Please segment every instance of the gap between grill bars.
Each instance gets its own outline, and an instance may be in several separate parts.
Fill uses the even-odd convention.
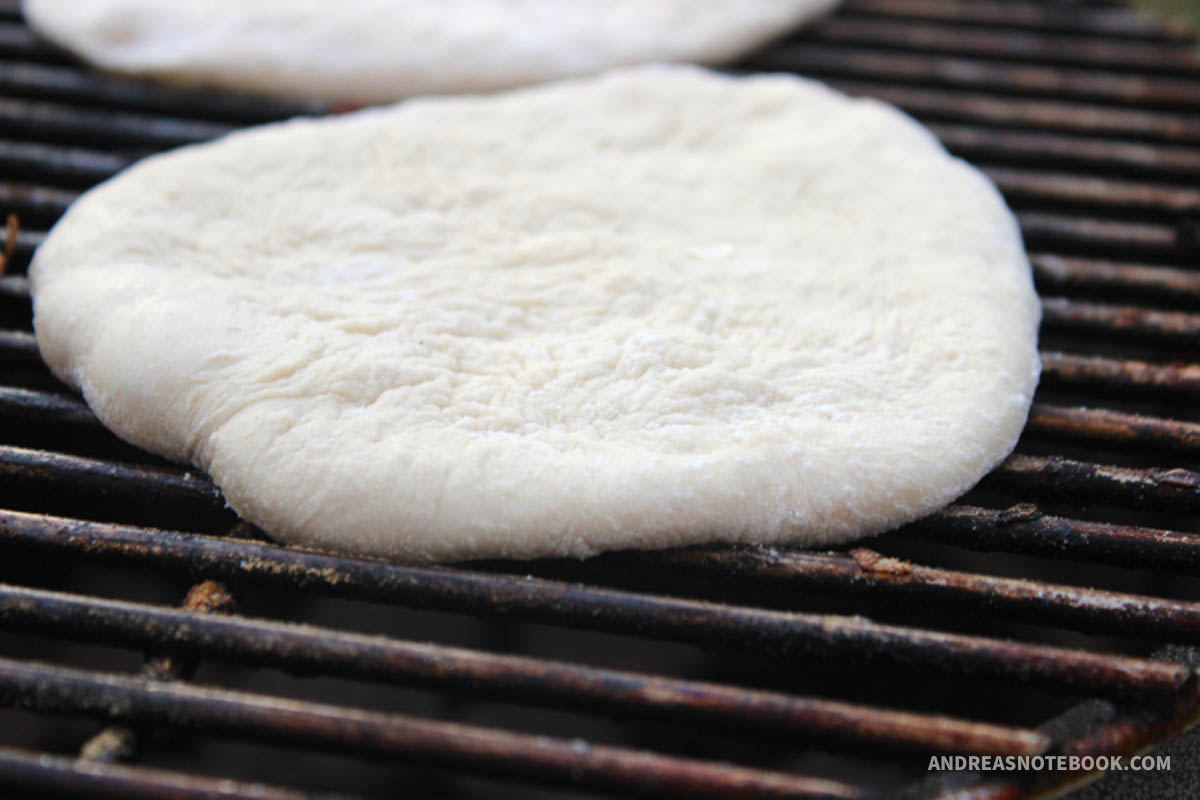
[[[924,775],[927,754],[1130,754],[1176,735],[1198,716],[1193,646],[1200,644],[1200,422],[1193,403],[1200,394],[1200,115],[1200,66],[1188,31],[1115,5],[1014,0],[847,0],[840,11],[730,68],[803,71],[845,90],[896,102],[994,180],[1018,214],[1043,302],[1043,381],[1020,448],[968,497],[918,523],[838,552],[709,547],[658,553],[613,553],[579,564],[490,562],[438,568],[411,567],[274,545],[236,521],[207,477],[140,456],[110,438],[84,404],[55,384],[41,364],[31,329],[26,266],[48,228],[78,194],[149,153],[218,136],[242,125],[326,109],[156,86],[95,73],[39,41],[22,25],[16,2],[0,1],[0,210],[22,221],[8,275],[0,276],[0,562],[0,644],[28,643],[35,658],[0,648],[0,698],[39,724],[64,716],[98,719],[109,728],[64,748],[0,740],[0,788],[117,797],[282,797],[373,794],[310,780],[301,763],[336,749],[368,768],[371,758],[417,762],[416,775],[465,773],[615,794],[748,797],[1017,797],[1049,792],[1085,776],[1070,773]],[[404,609],[481,619],[513,640],[453,644],[398,632],[368,636],[317,612],[347,601],[387,614]],[[684,645],[707,660],[708,674],[648,663],[615,667],[522,649],[521,639],[534,636],[613,636],[660,656]],[[271,742],[298,761],[292,771],[230,775],[227,762],[184,764],[168,759],[171,737],[187,736],[199,753],[219,742]],[[400,686],[442,697],[447,719],[390,711],[361,698]],[[217,578],[252,605],[241,613],[174,604],[186,585]],[[729,730],[772,753],[793,741],[800,760],[721,754],[702,743]],[[63,654],[90,646],[148,655],[136,677]],[[365,687],[353,695],[296,699],[296,674]],[[169,597],[123,597],[113,575],[171,583]],[[571,725],[543,735],[522,728],[519,717],[549,708]],[[966,691],[1034,705],[1022,716],[963,701]],[[478,701],[517,709],[501,721],[454,721]],[[841,670],[889,689],[880,696],[822,676]],[[592,719],[612,727],[613,743],[571,733]],[[944,685],[946,694],[910,699],[908,685]],[[195,663],[202,684],[224,674],[232,685],[190,685],[182,680]],[[511,785],[482,781],[469,786],[508,797]],[[141,749],[146,764],[117,764]],[[667,734],[700,742],[671,748]]]

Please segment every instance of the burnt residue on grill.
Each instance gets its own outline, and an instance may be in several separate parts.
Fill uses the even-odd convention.
[[[805,71],[852,93],[890,100],[929,125],[951,153],[975,162],[1006,196],[1020,223],[1041,297],[1043,380],[1018,450],[960,502],[894,532],[836,551],[714,546],[652,553],[616,552],[583,562],[485,562],[431,568],[283,546],[236,519],[206,475],[147,456],[112,438],[79,397],[55,381],[42,364],[32,332],[27,264],[49,227],[81,192],[155,151],[217,137],[243,125],[329,109],[153,85],[94,73],[30,34],[13,0],[0,3],[0,215],[21,225],[7,230],[0,296],[0,589],[0,701],[28,713],[19,720],[54,732],[56,714],[99,720],[89,734],[64,743],[0,726],[0,793],[166,797],[421,795],[512,796],[514,779],[530,797],[562,797],[532,785],[622,796],[1008,798],[1048,795],[1085,776],[1069,773],[927,773],[928,754],[1131,755],[1178,735],[1198,718],[1195,646],[1200,645],[1200,418],[1194,408],[1200,393],[1200,192],[1200,65],[1188,32],[1109,3],[1008,0],[845,0],[840,11],[730,68]],[[427,619],[425,628],[358,629],[348,616],[366,610],[380,619]],[[439,639],[437,627],[451,616],[486,631],[467,642]],[[134,656],[120,676],[86,659],[98,647]],[[421,714],[399,713],[384,700],[403,690],[432,699]],[[333,751],[354,759],[332,780],[308,764]],[[386,776],[410,763],[413,783],[358,780],[373,761]],[[249,757],[241,764],[207,756],[214,742]],[[173,587],[155,597],[134,588],[140,579]]]

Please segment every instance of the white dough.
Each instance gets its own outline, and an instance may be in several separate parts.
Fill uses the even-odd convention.
[[[388,102],[416,94],[491,90],[602,71],[617,66],[670,61],[717,63],[728,61],[830,9],[838,0],[205,0],[24,0],[24,14],[38,32],[102,69],[170,81],[291,97],[362,103]]]
[[[148,159],[81,197],[54,228],[31,265],[38,344],[54,373],[78,388],[105,424],[131,442],[209,471],[239,514],[289,542],[417,559],[588,554],[610,548],[648,548],[716,541],[827,544],[877,532],[926,514],[961,494],[1010,452],[1022,427],[1039,371],[1035,340],[1040,311],[1015,221],[989,180],[944,152],[932,135],[892,107],[793,77],[728,78],[697,68],[659,66],[485,97],[424,99],[338,117],[270,125]]]

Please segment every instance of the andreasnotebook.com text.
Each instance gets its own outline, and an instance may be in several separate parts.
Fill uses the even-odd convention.
[[[1002,756],[955,755],[951,756],[932,756],[927,767],[928,771],[1091,771],[1096,770],[1116,772],[1123,771],[1170,771],[1172,757],[1144,755],[1129,757],[1116,755],[1110,756],[1047,755],[1043,756]]]

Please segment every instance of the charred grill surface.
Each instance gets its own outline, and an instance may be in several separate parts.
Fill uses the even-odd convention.
[[[1200,66],[1189,31],[1108,3],[1013,0],[847,0],[837,14],[730,67],[795,71],[895,103],[928,124],[951,152],[975,162],[995,181],[1019,216],[1043,303],[1043,380],[1019,449],[960,502],[898,531],[832,552],[710,547],[655,553],[612,553],[584,562],[490,562],[421,568],[277,545],[235,518],[208,477],[142,454],[108,435],[85,404],[50,377],[36,351],[25,268],[47,230],[78,194],[154,151],[209,139],[248,124],[327,109],[147,84],[94,73],[32,35],[12,0],[0,0],[0,220],[17,217],[5,233],[0,302],[0,794],[157,798],[463,796],[534,797],[616,796],[1014,798],[1055,791],[1086,776],[1069,772],[927,774],[929,755],[1130,755],[1172,738],[1200,716],[1195,647],[1200,646],[1200,281]]]

